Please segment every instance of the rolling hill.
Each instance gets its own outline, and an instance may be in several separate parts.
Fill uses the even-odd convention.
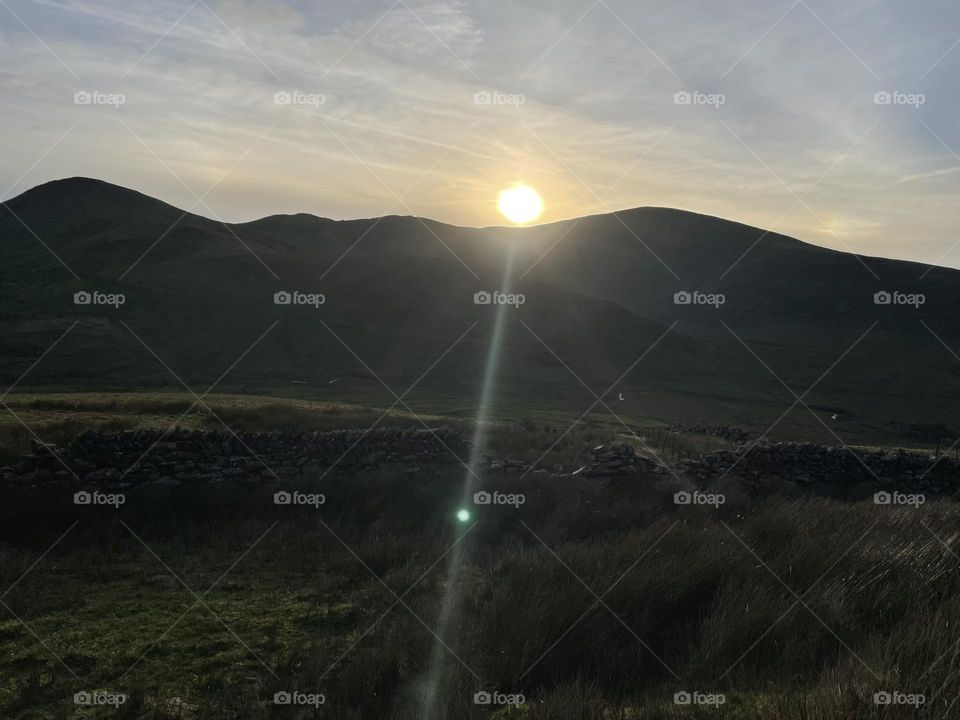
[[[388,406],[423,376],[405,400],[414,410],[470,415],[476,402],[496,307],[473,304],[474,292],[499,290],[510,257],[513,289],[526,299],[507,313],[497,412],[503,415],[550,413],[573,420],[600,395],[626,420],[730,422],[763,431],[796,400],[783,382],[799,395],[821,380],[804,400],[818,417],[798,406],[772,434],[839,434],[851,440],[889,440],[911,423],[952,425],[960,373],[960,334],[951,310],[960,293],[960,272],[893,260],[855,257],[726,220],[666,208],[641,208],[529,228],[460,228],[414,217],[337,221],[301,214],[228,225],[193,214],[128,189],[84,177],[48,182],[6,202],[0,214],[0,331],[4,338],[0,366],[5,388],[15,382],[76,321],[72,331],[31,370],[16,390],[135,390],[189,387],[201,394],[222,376],[218,390],[285,394]],[[323,293],[326,301],[316,307],[274,304],[275,292]],[[75,292],[123,293],[123,306],[76,305]],[[721,305],[675,304],[676,292],[724,296]],[[890,292],[894,304],[875,304],[875,293]],[[922,293],[923,305],[896,304]]]

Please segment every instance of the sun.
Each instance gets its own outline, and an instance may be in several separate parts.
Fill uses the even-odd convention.
[[[543,200],[539,193],[532,187],[525,184],[519,183],[501,191],[498,198],[498,209],[502,215],[515,224],[521,225],[531,223],[540,217],[544,208]]]

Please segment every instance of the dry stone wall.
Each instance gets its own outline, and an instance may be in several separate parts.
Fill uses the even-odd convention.
[[[33,486],[55,481],[80,482],[88,487],[128,487],[143,484],[176,487],[189,484],[224,483],[292,482],[318,477],[334,467],[337,474],[359,474],[384,469],[408,473],[459,466],[458,457],[466,461],[471,447],[461,434],[448,428],[406,429],[345,430],[309,433],[241,433],[176,430],[165,434],[157,429],[110,433],[90,431],[63,448],[38,442],[14,467],[0,468],[2,481]],[[699,459],[682,461],[684,475],[701,487],[727,476],[743,480],[748,486],[774,488],[785,481],[820,492],[841,492],[863,487],[938,495],[960,494],[960,461],[901,451],[866,451],[802,443],[752,444],[708,454]],[[588,453],[587,462],[572,474],[602,481],[637,478],[666,472],[665,466],[637,453],[631,445],[621,443],[596,447]],[[566,475],[559,467],[554,471],[517,460],[500,460],[484,457],[481,463],[487,471]]]
[[[903,451],[867,451],[803,443],[775,443],[742,446],[734,450],[726,450],[705,455],[701,459],[684,461],[685,473],[697,483],[708,483],[728,475],[739,478],[749,483],[774,484],[781,480],[807,486],[846,489],[867,485],[880,489],[894,489],[924,493],[928,495],[952,495],[960,490],[960,463],[945,457],[936,459],[928,455]]]
[[[35,442],[31,453],[5,473],[15,481],[30,484],[78,478],[87,484],[127,486],[148,483],[173,486],[192,483],[284,481],[319,475],[335,465],[337,472],[353,473],[391,466],[406,472],[416,472],[426,465],[458,463],[454,453],[463,458],[468,446],[460,434],[447,428],[432,430],[423,429],[386,429],[301,433],[241,433],[175,430],[166,434],[158,430],[142,430],[117,433],[86,432],[65,448]]]
[[[207,483],[283,482],[318,477],[334,466],[337,473],[355,474],[386,468],[412,474],[429,467],[459,466],[459,460],[467,460],[471,447],[461,434],[444,427],[432,430],[420,429],[346,430],[310,433],[248,433],[237,436],[226,432],[140,430],[115,433],[92,431],[83,434],[65,448],[34,441],[31,453],[23,457],[14,467],[0,468],[0,480],[27,485],[37,485],[54,481],[74,482],[77,478],[86,486],[127,487],[146,484],[174,487]],[[638,454],[629,444],[596,446],[588,455],[587,463],[571,474],[599,480],[634,477],[662,472],[664,467]],[[479,462],[486,472],[570,476],[569,469],[535,466],[521,460],[500,459],[483,456]]]

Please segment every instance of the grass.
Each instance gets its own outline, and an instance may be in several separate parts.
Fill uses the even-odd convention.
[[[502,489],[524,492],[529,500],[519,511],[483,512],[469,542],[459,649],[473,657],[484,687],[509,688],[538,699],[523,714],[538,717],[697,716],[669,701],[678,689],[704,687],[728,694],[728,717],[870,717],[871,703],[837,706],[834,685],[857,698],[891,673],[902,682],[901,647],[886,655],[912,612],[923,618],[925,647],[912,647],[911,668],[936,661],[956,612],[948,582],[950,556],[936,537],[952,542],[953,505],[935,502],[917,513],[881,514],[875,507],[784,495],[753,502],[735,485],[724,488],[729,502],[713,514],[671,504],[677,481],[669,475],[628,488],[530,475],[504,479]],[[407,587],[410,609],[432,626],[444,588],[442,557],[459,528],[450,522],[462,481],[456,473],[415,479],[372,477],[321,489],[334,501],[318,515],[279,515],[264,488],[235,495],[213,490],[133,497],[121,510],[92,517],[68,504],[68,488],[51,496],[4,488],[0,581],[6,587],[28,573],[3,600],[11,606],[0,628],[0,640],[12,647],[1,663],[0,705],[13,717],[81,717],[68,701],[78,686],[58,657],[92,687],[120,687],[131,696],[126,716],[274,717],[268,701],[279,678],[326,693],[336,717],[408,717],[433,641],[415,615],[397,607],[378,621]],[[216,427],[218,417],[237,430],[363,428],[379,419],[384,411],[343,404],[220,395],[208,398],[210,409],[192,409],[188,395],[151,394],[11,396],[9,406],[46,439],[62,442],[86,427]],[[489,428],[493,454],[568,472],[582,463],[590,446],[615,439],[610,429],[529,420]],[[667,462],[730,445],[715,438],[650,431],[645,445]],[[455,718],[477,715],[466,691],[481,686],[471,673],[453,663]],[[0,431],[8,455],[24,450],[30,435],[9,415]],[[74,520],[79,522],[34,572],[30,566]],[[383,424],[420,425],[410,413],[390,412]],[[855,542],[864,531],[874,539],[872,555]],[[933,694],[932,675],[909,680]],[[816,710],[794,713],[785,697]],[[853,627],[858,644],[833,634]],[[602,606],[593,597],[617,582]],[[813,586],[801,605],[793,595]],[[242,553],[269,530],[248,556]],[[871,606],[862,595],[879,592]],[[182,587],[169,568],[195,592]]]
[[[441,700],[445,718],[482,718],[492,713],[472,699],[481,688],[525,695],[520,709],[497,708],[494,717],[603,719],[724,717],[745,720],[816,720],[830,718],[954,718],[960,665],[955,628],[960,620],[960,579],[956,551],[960,513],[951,501],[933,501],[914,511],[781,492],[759,501],[731,481],[718,488],[727,501],[716,510],[672,504],[679,482],[670,474],[614,485],[538,474],[495,476],[484,487],[526,495],[522,507],[473,507],[475,526],[453,522],[462,486],[461,470],[327,479],[318,487],[329,499],[320,510],[274,506],[270,487],[185,489],[174,493],[140,490],[118,511],[71,505],[69,486],[46,486],[42,492],[5,485],[0,496],[0,587],[7,589],[0,614],[0,717],[33,719],[115,717],[107,712],[73,705],[74,691],[107,688],[129,694],[120,717],[254,720],[315,715],[271,704],[274,692],[294,689],[326,695],[318,718],[422,718],[416,702],[429,671],[440,604],[449,586],[445,554],[459,537],[463,551],[455,627],[441,665],[449,681]],[[528,421],[491,430],[492,453],[532,461],[551,448],[543,464],[572,467],[592,445],[614,437],[598,428],[567,429]],[[18,399],[17,413],[91,413],[108,422],[125,413],[151,424],[186,409],[177,399],[157,398]],[[364,422],[371,412],[346,406],[284,408],[225,396],[211,400],[217,411],[251,428],[273,423]],[[727,701],[719,708],[674,705],[674,694],[683,690],[723,693]],[[873,693],[884,690],[925,694],[924,708],[874,705]]]

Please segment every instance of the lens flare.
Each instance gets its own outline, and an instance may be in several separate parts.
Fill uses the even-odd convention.
[[[445,701],[451,689],[451,681],[456,669],[452,662],[459,660],[454,649],[458,646],[457,630],[460,626],[459,616],[462,602],[462,573],[468,557],[468,541],[462,542],[458,539],[449,554],[445,587],[434,633],[436,638],[429,666],[420,691],[420,701],[416,716],[425,720],[437,720],[448,717],[448,708]],[[498,375],[499,364],[508,315],[512,312],[505,303],[496,307],[477,406],[472,446],[466,468],[462,490],[461,505],[456,517],[464,523],[470,520],[470,512],[465,509],[472,500],[474,492],[481,478],[485,449]],[[510,243],[501,285],[502,292],[510,292],[517,246]],[[461,539],[472,530],[471,526],[464,531]]]
[[[527,224],[536,220],[540,217],[544,209],[543,199],[533,187],[520,183],[500,192],[498,199],[498,208],[501,214],[513,223],[520,225]]]

